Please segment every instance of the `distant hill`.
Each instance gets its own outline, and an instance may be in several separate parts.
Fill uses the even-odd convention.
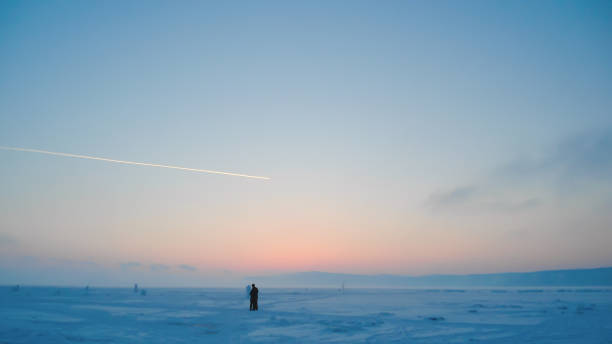
[[[483,274],[459,275],[435,275],[413,276],[383,274],[379,275],[363,275],[321,272],[315,271],[263,276],[248,277],[247,282],[251,281],[272,287],[340,287],[344,282],[347,286],[356,287],[508,287],[531,286],[612,286],[612,267],[604,268],[561,270]]]

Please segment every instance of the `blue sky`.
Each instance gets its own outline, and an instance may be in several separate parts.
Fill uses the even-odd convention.
[[[317,270],[360,273],[473,273],[612,265],[608,244],[612,241],[612,114],[612,5],[605,1],[532,1],[242,2],[143,2],[4,1],[0,7],[0,145],[11,146],[269,176],[273,180],[263,182],[0,150],[0,244],[2,260],[0,281],[8,283],[40,270],[92,263],[117,277],[127,268],[182,275],[221,276],[267,272]]]

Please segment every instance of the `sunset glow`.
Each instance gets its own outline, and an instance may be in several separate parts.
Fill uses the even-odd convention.
[[[0,282],[38,283],[42,276],[59,284],[97,283],[109,285],[132,283],[136,276],[153,284],[241,286],[246,275],[315,271],[363,274],[461,274],[612,266],[612,56],[610,6],[604,2],[468,1],[432,3],[425,1],[357,2],[350,1],[176,2],[95,1],[70,4],[52,1],[2,2],[0,14],[0,244]]]

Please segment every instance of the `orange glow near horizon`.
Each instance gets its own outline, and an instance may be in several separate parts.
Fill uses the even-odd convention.
[[[224,269],[240,272],[281,271],[339,271],[357,273],[423,273],[428,267],[442,265],[446,262],[459,259],[468,260],[475,257],[469,253],[469,247],[460,246],[461,239],[457,238],[439,241],[437,237],[425,234],[413,235],[413,240],[409,242],[388,240],[382,232],[344,239],[344,230],[329,231],[326,227],[308,230],[300,229],[277,231],[273,228],[267,231],[253,231],[233,230],[238,234],[225,236],[223,232],[202,237],[198,240],[192,240],[189,234],[184,237],[166,234],[149,238],[148,243],[122,240],[123,250],[134,255],[134,260],[143,257],[152,262],[171,262],[177,264],[185,262],[207,269]]]

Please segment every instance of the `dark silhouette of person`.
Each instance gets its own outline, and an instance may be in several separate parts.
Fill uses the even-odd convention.
[[[256,284],[252,284],[252,287],[250,293],[250,311],[257,311],[258,309],[258,288],[254,285]]]

